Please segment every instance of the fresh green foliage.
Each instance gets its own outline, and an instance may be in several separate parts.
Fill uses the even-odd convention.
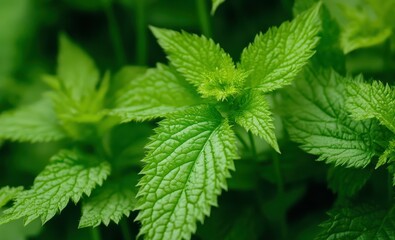
[[[123,215],[128,216],[135,206],[135,193],[129,184],[134,182],[129,178],[123,178],[125,179],[109,180],[102,187],[93,191],[92,196],[83,203],[82,212],[82,216],[79,224],[79,228],[92,226],[95,227],[99,225],[103,222],[106,226],[112,221],[118,224]]]
[[[374,120],[366,120],[358,122],[354,121],[349,115],[345,108],[345,101],[344,96],[347,81],[351,81],[353,79],[344,78],[332,70],[323,70],[310,66],[300,75],[295,83],[295,88],[291,88],[287,90],[286,111],[289,116],[286,121],[289,133],[293,140],[302,144],[302,148],[312,154],[320,155],[319,159],[337,165],[342,165],[348,167],[366,167],[371,161],[372,157],[376,154],[377,150],[376,142],[381,139],[381,129],[378,123]]]
[[[5,205],[16,196],[19,192],[23,190],[23,187],[11,187],[7,186],[0,189],[0,208],[1,208]]]
[[[81,155],[77,153],[68,151],[63,151],[53,157],[47,166],[36,178],[34,184],[31,189],[22,192],[17,195],[15,203],[12,208],[6,210],[0,221],[2,223],[25,217],[25,224],[29,223],[39,216],[44,224],[50,219],[59,211],[63,210],[70,199],[77,203],[84,193],[89,196],[91,192],[97,185],[101,185],[110,173],[110,167],[108,163],[89,158],[88,156]]]
[[[233,170],[233,160],[237,157],[234,133],[229,123],[238,123],[246,129],[266,140],[279,153],[269,106],[263,94],[288,84],[313,54],[318,40],[317,34],[320,28],[318,14],[319,4],[302,14],[290,23],[285,23],[278,28],[269,30],[268,33],[258,35],[253,43],[243,52],[240,64],[236,65],[228,54],[214,41],[203,36],[152,27],[151,30],[166,53],[170,62],[169,66],[158,65],[156,69],[150,70],[133,84],[129,92],[119,98],[118,103],[121,109],[115,109],[112,114],[118,114],[123,118],[130,116],[130,120],[141,120],[148,118],[165,116],[147,148],[151,150],[144,159],[146,165],[142,171],[143,177],[139,183],[138,201],[137,208],[139,212],[137,219],[143,223],[139,233],[147,239],[188,239],[196,230],[196,220],[203,221],[205,215],[209,215],[211,205],[217,205],[217,197],[226,186],[225,179],[230,176],[229,170]],[[264,54],[269,52],[282,56],[281,62],[270,61]],[[291,48],[267,44],[281,40]],[[141,100],[130,100],[129,96],[134,96]],[[156,86],[166,86],[157,91]],[[173,85],[176,95],[170,90]]]
[[[43,1],[7,0],[0,3],[0,63],[0,235],[2,240],[49,239],[186,239],[394,239],[395,135],[394,87],[395,65],[394,0],[299,0],[291,1],[215,0],[175,1],[114,0],[98,1],[59,0],[53,3]],[[227,5],[215,12],[221,4]]]
[[[321,227],[325,229],[315,238],[324,240],[331,239],[392,239],[395,235],[395,223],[394,206],[387,208],[381,208],[377,206],[374,206],[367,204],[336,209],[329,211],[330,219],[322,224]]]

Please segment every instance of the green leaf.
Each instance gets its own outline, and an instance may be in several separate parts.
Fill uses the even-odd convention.
[[[226,1],[224,0],[212,0],[212,2],[211,15],[214,15],[215,12],[219,5],[220,5],[224,2]]]
[[[329,212],[330,219],[320,225],[324,229],[316,238],[316,240],[323,240],[336,239],[343,240],[356,239],[365,240],[372,239],[383,240],[392,239],[395,234],[395,221],[394,206],[388,209],[384,209],[374,206],[363,204],[365,205],[360,205],[335,209]]]
[[[275,134],[273,121],[271,112],[265,96],[257,92],[251,92],[245,95],[243,99],[240,100],[239,106],[240,110],[234,113],[235,122],[244,127],[247,131],[251,131],[252,133],[261,137],[266,141],[278,152],[280,153]]]
[[[188,106],[196,105],[201,101],[199,97],[195,92],[192,86],[188,83],[175,71],[166,65],[158,64],[156,69],[150,69],[142,76],[130,82],[130,84],[123,90],[118,92],[115,102],[115,109],[111,110],[111,114],[121,117],[122,121],[125,122],[135,120],[141,121],[154,118],[162,117],[169,113],[178,111]]]
[[[99,79],[99,72],[94,62],[86,52],[81,49],[64,34],[61,34],[59,40],[59,50],[57,68],[57,75],[60,80],[62,87],[69,97],[70,96],[75,102],[82,102],[84,98],[94,92]]]
[[[341,196],[351,197],[355,195],[365,184],[369,179],[371,175],[371,171],[366,169],[347,168],[341,167],[333,167],[329,169],[327,180],[328,178],[328,187]]]
[[[352,117],[358,120],[364,119],[375,118],[379,120],[381,124],[385,125],[388,129],[395,133],[395,110],[393,106],[395,105],[395,90],[388,85],[384,85],[384,84],[378,81],[374,81],[371,85],[363,82],[361,76],[357,81],[351,82],[347,88],[347,96],[348,96],[346,104],[347,108],[352,115]]]
[[[122,179],[111,180],[105,182],[102,187],[94,190],[92,194],[84,203],[82,207],[82,216],[79,224],[79,228],[88,227],[95,227],[103,223],[107,226],[113,220],[117,225],[123,215],[128,216],[135,206],[135,192],[133,187],[136,183],[135,179],[129,177],[125,177]]]
[[[58,124],[54,111],[53,111],[51,102],[47,99],[43,99],[31,105],[21,107],[15,110],[4,113],[0,116],[0,138],[13,140],[14,141],[43,142],[59,140],[65,137],[65,133]]]
[[[312,154],[319,155],[318,160],[324,160],[328,163],[332,163],[336,165],[343,165],[347,167],[365,167],[371,162],[371,158],[376,154],[376,142],[383,139],[382,134],[383,132],[377,121],[373,120],[355,121],[350,117],[345,109],[345,93],[346,81],[351,81],[350,79],[342,77],[332,70],[323,70],[316,67],[310,66],[300,76],[295,82],[295,88],[288,88],[287,93],[284,111],[288,117],[286,119],[287,129],[290,135],[291,139],[301,144],[303,149]]]
[[[203,36],[199,36],[184,32],[180,33],[172,30],[150,27],[153,33],[161,46],[167,54],[171,64],[192,84],[197,87],[197,91],[205,98],[213,97],[217,100],[223,100],[231,96],[235,96],[243,90],[245,80],[248,74],[244,71],[236,69],[232,59],[219,45],[214,43],[214,41]]]
[[[203,221],[205,215],[209,215],[211,205],[217,206],[217,197],[226,186],[226,178],[230,176],[229,170],[234,170],[233,159],[237,158],[234,134],[227,120],[222,117],[217,111],[208,106],[202,105],[170,116],[161,123],[148,147],[150,151],[144,160],[146,165],[142,171],[143,177],[139,183],[140,189],[137,195],[138,199],[137,209],[139,213],[137,218],[142,224],[139,235],[144,235],[146,239],[189,239],[196,229],[196,220]]]
[[[320,29],[319,11],[321,4],[316,4],[307,11],[299,15],[291,22],[285,22],[279,28],[275,27],[270,29],[264,34],[258,34],[255,38],[254,42],[244,49],[241,56],[240,68],[244,69],[249,72],[248,81],[251,86],[265,92],[272,91],[290,83],[307,63],[310,58],[314,53],[314,49],[318,42],[317,34]]]
[[[13,187],[5,186],[0,189],[0,208],[2,208],[4,206],[11,200],[20,192],[23,190],[23,187]]]
[[[395,158],[395,139],[391,139],[393,140],[389,141],[388,145],[384,152],[380,155],[379,159],[376,165],[376,169],[381,166],[387,163],[388,162],[394,162]]]
[[[41,173],[37,176],[31,189],[24,191],[17,195],[14,205],[9,209],[5,210],[3,215],[0,218],[0,224],[4,223],[24,217],[25,225],[37,218],[40,217],[43,224],[53,217],[59,211],[63,210],[71,198],[75,204],[78,202],[84,193],[89,196],[91,192],[97,185],[101,185],[110,173],[110,166],[107,162],[99,161],[88,156],[82,155],[78,153],[66,150],[63,150],[52,158],[50,162]]]

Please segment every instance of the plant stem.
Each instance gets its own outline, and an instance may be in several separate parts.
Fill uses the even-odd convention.
[[[126,60],[125,56],[124,52],[125,53],[122,42],[118,24],[117,23],[115,18],[114,11],[112,5],[112,3],[105,1],[107,0],[102,0],[104,7],[105,13],[107,18],[110,35],[111,41],[114,51],[118,66],[120,66],[124,64]]]
[[[126,218],[122,218],[121,222],[120,220],[120,225],[123,237],[124,240],[131,240],[132,238],[130,233],[129,228],[126,221]]]
[[[390,171],[388,171],[387,186],[388,190],[387,188],[388,194],[388,199],[389,203],[392,203],[394,195],[393,197],[393,177]]]
[[[281,171],[280,162],[280,160],[277,153],[273,151],[272,159],[273,157],[273,163],[274,171],[276,176],[277,188],[277,194],[279,199],[283,198],[285,193],[284,188],[284,183]],[[285,211],[281,211],[280,222],[280,228],[281,238],[283,239],[287,239],[287,234],[288,230],[287,229],[287,225]]]
[[[136,21],[136,37],[137,35],[136,44],[136,61],[137,65],[142,65],[142,66],[147,64],[147,27],[146,23],[145,6],[145,0],[136,0],[136,7],[135,11],[136,17],[135,23]]]
[[[99,227],[95,227],[91,228],[91,234],[92,240],[101,240],[100,231],[99,232]]]
[[[196,5],[198,13],[199,20],[202,33],[207,37],[212,37],[211,34],[210,18],[206,3],[206,0],[196,0]]]
[[[255,143],[253,135],[250,131],[248,133],[249,139],[251,146],[251,150],[254,158],[257,158],[257,152]]]

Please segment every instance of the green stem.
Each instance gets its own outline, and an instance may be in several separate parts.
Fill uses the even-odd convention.
[[[277,188],[277,194],[279,199],[283,198],[285,193],[284,188],[284,183],[281,171],[280,162],[280,160],[277,153],[275,151],[273,154],[273,163],[274,171],[276,176]],[[281,238],[283,239],[287,239],[287,234],[288,230],[287,229],[287,225],[285,212],[284,210],[281,214],[280,219],[280,228]]]
[[[257,151],[253,135],[250,131],[248,133],[249,139],[251,146],[251,150],[254,158],[257,158]]]
[[[99,227],[93,227],[95,228],[91,228],[91,234],[92,240],[101,240],[101,236],[100,234]]]
[[[391,171],[388,171],[388,179],[387,183],[388,199],[390,203],[393,201],[394,196],[393,193],[394,195],[393,188],[393,177]]]
[[[209,12],[207,8],[206,0],[196,0],[196,5],[198,13],[199,20],[202,33],[207,37],[211,37],[211,32],[210,19]]]
[[[137,0],[136,3],[136,11],[135,9],[136,18],[135,23],[136,21],[136,37],[137,35],[136,44],[136,62],[138,65],[142,65],[142,66],[147,64],[147,26],[146,22],[145,5],[146,0]]]
[[[122,42],[121,35],[119,29],[119,27],[116,21],[113,8],[111,3],[107,2],[106,0],[102,0],[104,7],[105,13],[107,18],[110,35],[112,46],[114,50],[116,59],[119,66],[123,65],[126,61],[125,53]]]
[[[129,228],[126,221],[126,218],[124,218],[120,221],[120,225],[123,237],[124,240],[130,240],[132,239]]]

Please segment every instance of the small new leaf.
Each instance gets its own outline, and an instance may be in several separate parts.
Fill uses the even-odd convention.
[[[45,142],[59,140],[65,137],[65,134],[61,127],[58,125],[56,116],[52,108],[51,102],[47,99],[43,99],[31,105],[18,108],[18,109],[7,112],[0,115],[0,139],[7,139],[15,141],[41,142]]]
[[[81,102],[86,96],[95,91],[99,78],[99,72],[94,62],[87,53],[86,53],[69,39],[66,35],[62,34],[59,40],[59,50],[57,68],[57,75],[65,92],[76,102]]]
[[[329,188],[341,196],[351,197],[355,195],[365,184],[369,179],[371,175],[371,170],[366,169],[348,168],[339,166],[337,167],[333,167],[328,171],[328,175],[327,179]]]
[[[285,22],[278,28],[274,27],[264,34],[258,34],[255,38],[254,42],[244,49],[241,56],[240,68],[249,71],[248,82],[253,88],[257,88],[264,92],[272,91],[290,83],[308,62],[309,58],[315,53],[314,49],[318,42],[317,34],[320,29],[320,24],[319,13],[321,2],[303,13],[299,15],[291,22]]]
[[[234,134],[227,121],[214,109],[204,105],[174,114],[163,120],[148,146],[150,150],[144,161],[147,164],[142,171],[144,175],[139,183],[140,189],[137,195],[138,199],[137,209],[139,213],[137,219],[143,223],[139,235],[144,235],[145,239],[189,239],[196,229],[196,220],[203,221],[205,215],[209,215],[211,205],[217,206],[217,197],[226,186],[226,178],[230,176],[229,170],[234,170],[233,160],[237,157]]]
[[[323,230],[316,238],[316,240],[320,240],[337,239],[341,240],[356,239],[379,239],[377,240],[392,239],[395,234],[395,215],[394,206],[388,209],[382,209],[376,206],[375,206],[365,204],[356,206],[340,208],[341,209],[335,209],[329,212],[330,219],[320,225]]]
[[[82,210],[82,216],[79,224],[79,228],[88,227],[95,227],[103,223],[107,226],[113,220],[117,225],[123,215],[128,216],[135,206],[135,192],[133,187],[136,183],[132,178],[125,178],[118,180],[106,181],[102,187],[94,190],[91,196],[83,203]]]
[[[11,187],[7,186],[0,189],[0,208],[1,208],[7,204],[10,200],[14,199],[17,194],[23,190],[23,187]]]
[[[234,96],[241,92],[244,86],[245,80],[248,74],[244,71],[235,68],[232,58],[222,48],[211,39],[184,32],[180,33],[172,30],[150,27],[153,33],[161,46],[168,55],[171,64],[192,84],[196,87],[198,92],[205,98],[213,97],[217,100],[224,100],[230,96]]]
[[[259,136],[266,140],[277,152],[280,152],[277,142],[274,130],[274,126],[270,109],[264,95],[258,92],[251,92],[246,94],[239,104],[239,111],[234,112],[234,118],[236,123],[243,127],[248,131],[250,131],[254,134]]]
[[[0,218],[0,224],[1,224],[24,217],[25,225],[39,217],[40,217],[43,224],[53,217],[59,211],[63,210],[71,198],[75,204],[79,201],[83,194],[90,195],[91,191],[98,185],[101,185],[110,173],[110,166],[107,162],[95,160],[90,157],[66,150],[63,150],[52,158],[50,162],[41,173],[37,176],[31,189],[22,192],[18,194],[12,207],[4,211],[4,213]]]
[[[374,81],[371,85],[367,83],[362,82],[361,78],[349,84],[347,88],[347,96],[348,96],[346,104],[347,108],[352,115],[352,117],[357,120],[373,118],[376,118],[384,125],[395,134],[395,111],[394,107],[395,103],[395,90],[388,85],[386,85],[378,81]]]
[[[201,101],[192,86],[188,83],[175,71],[169,67],[158,63],[157,68],[148,70],[145,74],[138,78],[131,81],[125,89],[118,92],[115,101],[115,109],[111,110],[111,114],[119,116],[123,122],[134,120],[141,121],[154,118],[162,117],[169,113],[177,111],[187,106],[196,105]]]
[[[336,165],[343,165],[347,167],[365,167],[371,162],[371,158],[376,154],[376,142],[382,139],[381,133],[385,132],[375,120],[353,121],[345,109],[345,93],[346,81],[352,81],[342,77],[332,70],[323,70],[313,66],[309,66],[300,76],[295,82],[296,87],[287,89],[287,99],[285,105],[285,110],[288,117],[286,123],[291,139],[302,144],[302,148],[306,151],[312,154],[319,155],[319,160],[324,160],[328,163],[333,163]]]

